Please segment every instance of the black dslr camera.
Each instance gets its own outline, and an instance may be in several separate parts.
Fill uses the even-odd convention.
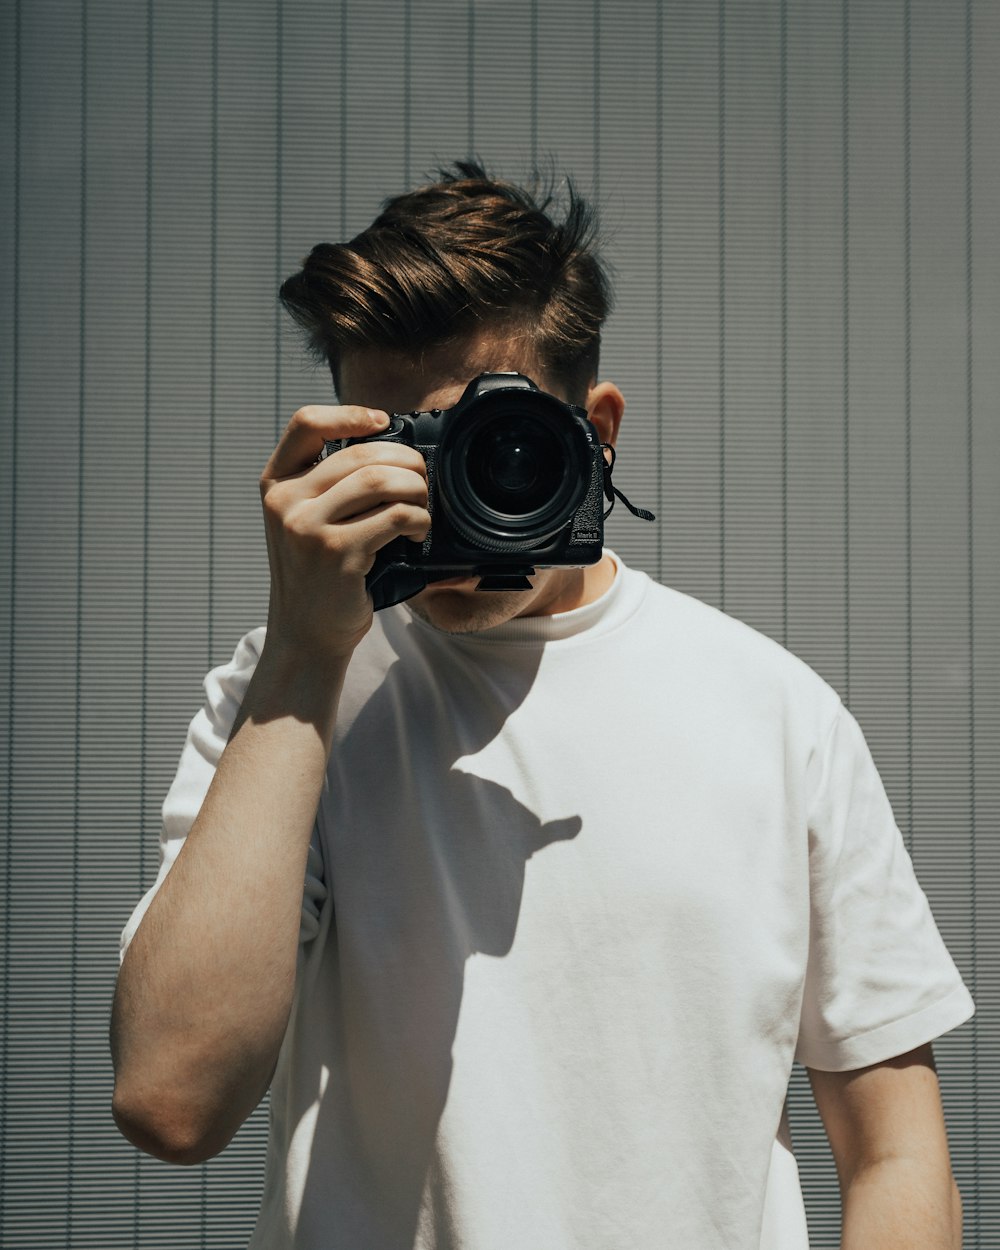
[[[613,501],[610,473],[597,432],[583,409],[540,390],[529,378],[516,373],[486,373],[473,380],[453,408],[391,415],[387,430],[366,438],[327,442],[328,454],[357,442],[394,441],[413,446],[426,461],[431,529],[422,543],[399,537],[380,550],[365,582],[376,610],[398,603],[421,591],[429,583],[447,578],[480,575],[478,590],[527,590],[536,567],[583,567],[599,562],[603,545],[603,494]]]

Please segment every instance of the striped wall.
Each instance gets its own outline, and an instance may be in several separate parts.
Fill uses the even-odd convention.
[[[4,1003],[0,1028],[0,1241],[4,1247],[235,1247],[247,1241],[261,1188],[267,1109],[259,1109],[224,1154],[203,1167],[176,1170],[133,1151],[111,1124],[107,1026],[121,924],[155,873],[160,809],[204,676],[265,613],[268,583],[256,479],[282,426],[301,403],[329,401],[328,379],[309,368],[276,300],[278,286],[314,242],[353,234],[393,194],[439,163],[475,151],[511,177],[549,155],[601,204],[619,291],[602,365],[628,397],[617,477],[631,500],[658,513],[655,527],[615,510],[609,541],[627,561],[755,626],[801,656],[837,688],[864,728],[940,928],[978,1004],[974,1020],[935,1045],[968,1248],[1000,1245],[998,913],[1000,790],[1000,6],[990,0],[128,0],[2,0],[0,7],[0,688],[0,933]],[[814,1248],[840,1245],[836,1173],[802,1068],[795,1068],[788,1098]]]

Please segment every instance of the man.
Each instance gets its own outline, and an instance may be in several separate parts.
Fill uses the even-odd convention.
[[[477,592],[475,578],[442,581],[375,615],[364,579],[388,541],[425,538],[431,525],[426,462],[412,446],[364,441],[320,459],[325,442],[385,431],[389,413],[450,407],[483,372],[519,371],[562,400],[584,406],[603,443],[614,446],[625,403],[615,384],[597,380],[598,346],[610,299],[586,206],[572,192],[565,220],[526,191],[462,162],[435,183],[390,201],[371,227],[345,246],[318,245],[281,295],[330,367],[341,405],[305,407],[293,416],[260,478],[272,581],[267,625],[241,639],[231,662],[211,672],[164,809],[161,873],[127,925],[112,1024],[116,1120],[130,1141],[164,1159],[193,1164],[221,1151],[270,1086],[271,1125],[266,1185],[253,1247],[648,1249],[806,1250],[808,1240],[784,1104],[793,1058],[807,1065],[842,1180],[845,1247],[959,1247],[961,1222],[930,1042],[969,1018],[975,1007],[938,933],[859,726],[831,687],[803,662],[748,626],[625,567],[610,550],[589,567],[539,569],[528,591]]]

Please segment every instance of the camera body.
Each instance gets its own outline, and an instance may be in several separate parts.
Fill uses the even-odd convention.
[[[599,435],[583,409],[540,390],[531,379],[516,373],[484,373],[471,382],[453,408],[391,414],[387,430],[367,438],[327,442],[328,453],[358,442],[389,441],[413,446],[426,461],[431,529],[422,544],[400,537],[380,550],[366,581],[376,610],[403,601],[433,581],[460,576],[480,576],[479,590],[531,589],[527,579],[539,567],[581,567],[596,564],[603,554],[605,464]]]

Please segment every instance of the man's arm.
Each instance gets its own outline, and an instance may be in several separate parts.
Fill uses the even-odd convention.
[[[244,698],[239,718],[198,815],[173,866],[154,897],[125,954],[113,1004],[111,1042],[116,1078],[112,1109],[118,1128],[137,1146],[170,1162],[197,1163],[221,1151],[260,1100],[270,1080],[291,1009],[306,858],[329,752],[343,671],[308,672],[293,662],[273,661],[265,649]]]
[[[843,1210],[842,1250],[962,1250],[962,1202],[952,1171],[939,1085],[930,1042],[910,1052],[864,1068],[839,1073],[807,1068],[814,1096],[831,1145],[839,1177]]]
[[[361,408],[314,406],[297,411],[260,477],[271,575],[266,642],[201,808],[174,862],[143,917],[122,960],[112,1011],[111,1044],[115,1073],[112,1113],[123,1134],[147,1152],[177,1163],[198,1163],[222,1150],[267,1090],[287,1025],[294,991],[305,864],[332,741],[340,691],[353,651],[372,624],[372,603],[364,582],[378,549],[401,534],[421,541],[428,531],[426,464],[416,449],[382,441],[354,446],[318,461],[325,440],[368,435],[385,426],[388,416]]]

